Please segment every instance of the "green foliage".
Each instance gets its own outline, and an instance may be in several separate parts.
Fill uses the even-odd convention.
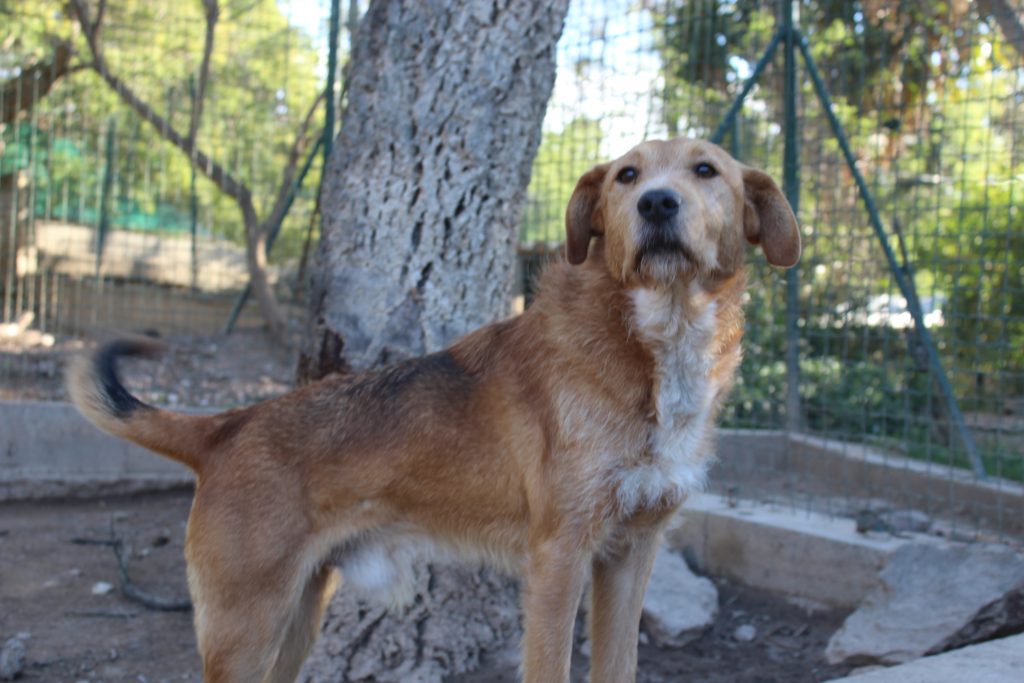
[[[655,12],[656,43],[664,63],[664,120],[671,136],[715,125],[732,98],[727,85],[737,80],[740,66],[734,60],[738,55],[751,54],[750,46],[766,44],[774,31],[773,10],[753,0],[726,2],[718,0],[689,0],[669,5],[663,12]]]
[[[1018,77],[1016,71],[1000,69],[994,53],[977,51],[973,62],[982,68],[947,94],[946,115],[955,121],[944,143],[951,153],[942,174],[950,180],[941,187],[936,215],[916,218],[914,232],[922,236],[913,244],[917,260],[935,272],[936,287],[949,294],[947,325],[942,329],[940,340],[959,365],[971,371],[959,374],[961,393],[970,394],[980,379],[982,392],[997,398],[1024,396],[1024,292],[1024,215],[1019,208],[1020,189],[1014,181],[1019,161],[1015,156],[1013,142],[1022,122],[1014,102]]]
[[[557,243],[564,239],[564,222],[565,208],[579,177],[600,161],[600,151],[602,134],[599,121],[581,117],[572,121],[560,132],[545,132],[533,165],[531,180],[527,190],[527,200],[524,206],[521,233],[521,241],[525,243]]]

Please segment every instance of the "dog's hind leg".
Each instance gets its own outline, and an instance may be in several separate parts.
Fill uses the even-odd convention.
[[[307,594],[321,596],[329,573],[316,571],[318,565],[309,548],[304,545],[308,528],[304,518],[282,501],[273,499],[275,491],[250,487],[249,494],[254,498],[261,495],[270,514],[247,510],[234,498],[224,495],[224,487],[215,487],[208,481],[200,483],[190,517],[186,545],[189,586],[195,610],[194,617],[196,634],[203,665],[205,683],[277,683],[275,671],[282,649],[291,637],[293,619],[317,602]]]
[[[199,648],[203,662],[203,682],[208,683],[268,683],[270,674],[278,655],[280,644],[283,639],[283,625],[278,623],[279,617],[273,619],[265,599],[261,599],[258,607],[249,606],[225,609],[221,608],[204,608],[202,617],[197,612],[196,625]],[[284,604],[278,604],[282,612],[287,608]]]
[[[325,609],[338,584],[338,572],[331,567],[325,566],[320,568],[306,584],[298,603],[293,609],[284,641],[280,648],[277,660],[267,679],[268,683],[288,683],[294,681],[311,649],[319,631]]]
[[[299,578],[297,562],[277,567],[277,571],[255,576],[235,576],[230,582],[223,579],[207,582],[190,579],[195,609],[195,624],[199,650],[203,661],[204,683],[276,683],[293,680],[301,660],[293,650],[298,649],[304,654],[305,646],[285,651],[300,636],[314,631],[307,613],[314,602],[310,596],[316,590],[307,590]],[[306,626],[297,630],[294,625],[300,614],[306,616]],[[284,678],[284,670],[292,673],[292,678]],[[317,585],[322,589],[323,579]]]

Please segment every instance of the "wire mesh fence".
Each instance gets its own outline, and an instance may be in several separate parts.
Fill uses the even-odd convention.
[[[884,498],[886,505],[958,513],[962,528],[1020,529],[1024,514],[1016,484],[1024,478],[1024,369],[1022,304],[1024,237],[1019,209],[1022,52],[1021,3],[807,2],[793,2],[794,19],[832,103],[824,109],[804,62],[796,63],[794,95],[785,97],[786,61],[779,45],[734,119],[723,130],[723,145],[744,162],[769,170],[782,184],[787,143],[799,162],[791,199],[798,207],[805,249],[799,268],[787,277],[752,258],[745,359],[725,419],[727,426],[817,436],[815,461],[798,457],[802,446],[791,441],[780,456],[726,460],[713,480],[721,488],[801,505],[855,512]],[[778,31],[785,2],[688,2],[609,3],[577,2],[563,39],[561,68],[524,224],[524,240],[558,241],[559,214],[574,177],[594,161],[617,155],[641,137],[667,135],[713,136]],[[843,130],[894,257],[895,270],[889,262],[828,116],[830,110]],[[975,498],[950,488],[950,481],[977,478],[990,484]],[[907,294],[898,286],[897,269],[920,303],[922,326],[916,326]],[[796,136],[786,141],[787,98],[797,119]],[[910,484],[903,472],[931,472],[932,483]],[[930,366],[925,336],[932,340],[941,368]],[[843,463],[830,470],[821,463],[834,454]],[[878,466],[881,476],[864,477],[865,466]],[[952,401],[942,392],[942,374],[948,381]],[[980,465],[972,476],[972,454]]]
[[[324,4],[268,1],[243,3],[51,2],[8,2],[4,4],[4,48],[0,58],[0,108],[4,113],[0,173],[3,209],[0,261],[3,319],[11,324],[30,312],[39,331],[78,335],[91,328],[112,327],[191,331],[220,329],[232,295],[247,283],[245,245],[247,196],[256,221],[271,217],[294,151],[303,152],[322,127],[327,9]],[[282,286],[295,286],[297,262],[309,232],[319,166],[314,164],[283,221],[271,274]]]
[[[945,514],[969,532],[1024,533],[1024,352],[1024,219],[1021,215],[1024,8],[1019,0],[941,3],[810,0],[576,0],[571,8],[559,50],[559,70],[523,215],[520,244],[527,276],[559,247],[565,204],[578,177],[594,163],[616,156],[643,138],[682,135],[712,137],[755,70],[760,78],[722,132],[722,144],[744,162],[766,169],[782,183],[787,146],[798,164],[786,183],[799,212],[805,249],[800,267],[787,276],[752,256],[745,359],[724,420],[729,427],[790,436],[776,456],[725,459],[713,481],[721,490],[808,507],[852,511],[875,502]],[[325,81],[327,4],[257,1],[221,7],[207,82],[201,86],[207,18],[203,3],[147,3],[124,0],[107,6],[100,38],[111,68],[168,125],[188,137],[197,98],[204,102],[194,146],[174,144],[110,86],[110,80],[61,54],[62,37],[81,53],[90,49],[66,3],[7,2],[0,68],[4,116],[0,171],[0,288],[6,324],[32,312],[35,330],[71,338],[93,327],[147,328],[202,334],[220,329],[246,278],[243,216],[237,201],[195,160],[197,149],[251,190],[260,220],[272,213],[293,144]],[[282,225],[273,254],[274,277],[286,297],[301,291],[304,255],[315,235],[315,163]],[[789,92],[784,44],[775,39],[787,5],[831,101],[823,106],[797,44]],[[3,355],[0,382],[13,387],[27,350]],[[894,260],[890,262],[865,204],[869,196]],[[848,166],[829,113],[845,132],[855,167]],[[319,130],[323,114],[314,108],[308,129]],[[955,481],[981,485],[972,498]],[[796,123],[795,135],[786,136],[787,112]],[[876,467],[869,478],[858,465]]]

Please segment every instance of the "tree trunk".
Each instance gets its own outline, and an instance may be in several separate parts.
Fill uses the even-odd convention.
[[[326,170],[322,192],[323,230],[311,284],[312,329],[300,359],[299,380],[315,379],[334,371],[361,370],[442,348],[459,336],[506,314],[513,286],[515,250],[520,212],[555,71],[555,49],[569,0],[525,0],[516,2],[391,0],[372,2],[356,37],[349,74],[348,101],[340,133]]]
[[[514,283],[515,253],[520,213],[555,73],[555,52],[569,0],[456,0],[373,0],[355,38],[348,82],[348,103],[324,179],[321,200],[323,227],[311,284],[311,331],[300,359],[299,380],[309,381],[331,372],[361,370],[440,349],[464,333],[507,315]],[[482,657],[516,647],[519,626],[515,583],[486,571],[420,567],[418,591],[411,607],[389,611],[358,600],[342,586],[329,609],[320,639],[300,681],[441,681],[447,674],[474,669]]]

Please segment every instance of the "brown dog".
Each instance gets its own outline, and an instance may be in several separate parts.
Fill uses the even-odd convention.
[[[661,528],[690,491],[700,486],[709,460],[713,423],[741,357],[744,242],[760,243],[770,263],[787,267],[798,261],[800,245],[796,219],[775,184],[765,173],[742,166],[712,143],[681,139],[643,143],[618,160],[592,169],[578,182],[566,214],[568,261],[546,269],[534,305],[522,315],[472,332],[446,350],[364,375],[330,378],[265,403],[212,416],[177,415],[138,402],[118,381],[113,364],[120,355],[146,355],[154,349],[143,341],[116,341],[72,367],[69,389],[78,409],[101,428],[187,464],[198,476],[185,553],[206,683],[292,681],[314,640],[337,565],[347,585],[400,599],[410,590],[410,563],[417,558],[453,558],[486,561],[524,576],[523,678],[530,683],[568,681],[574,618],[586,582],[592,581],[591,636],[593,682],[621,683],[635,679],[637,635],[643,597]]]

